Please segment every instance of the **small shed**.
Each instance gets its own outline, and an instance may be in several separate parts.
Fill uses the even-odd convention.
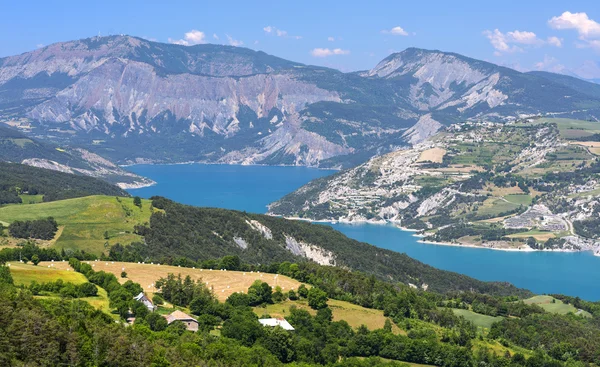
[[[170,324],[176,321],[182,321],[186,326],[187,330],[195,332],[198,331],[199,324],[197,320],[183,312],[178,310],[177,310],[169,315],[163,315],[166,319],[168,324]]]
[[[258,321],[264,326],[274,327],[279,326],[283,328],[285,330],[291,331],[295,330],[289,322],[283,318],[268,318],[264,319],[259,319]]]

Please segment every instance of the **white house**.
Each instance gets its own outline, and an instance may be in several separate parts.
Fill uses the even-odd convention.
[[[147,296],[142,292],[141,293],[134,297],[134,300],[141,302],[147,307],[150,312],[154,312],[156,309],[157,308]]]
[[[295,330],[289,322],[283,318],[269,318],[265,319],[259,319],[258,321],[264,326],[274,327],[279,326],[283,328],[285,330],[291,331]]]

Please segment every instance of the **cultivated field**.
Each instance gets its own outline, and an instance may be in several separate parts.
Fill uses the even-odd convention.
[[[539,241],[544,241],[544,242],[551,238],[555,238],[557,237],[555,233],[547,231],[535,230],[530,230],[530,231],[513,234],[507,236],[507,237],[512,238],[527,238],[532,237]]]
[[[558,128],[560,132],[561,137],[568,139],[579,138],[588,136],[592,135],[596,133],[600,133],[600,123],[591,121],[587,121],[564,118],[541,118],[534,123],[542,123],[546,122],[551,123],[556,123]]]
[[[104,271],[113,273],[123,283],[129,279],[141,285],[147,293],[152,294],[157,291],[153,283],[160,278],[165,277],[170,273],[177,275],[181,274],[182,278],[188,275],[195,281],[202,279],[214,292],[220,301],[226,300],[232,293],[239,292],[246,292],[255,280],[261,280],[267,283],[273,287],[279,286],[285,291],[292,289],[297,289],[301,283],[286,276],[265,273],[195,269],[181,267],[152,264],[142,264],[119,262],[93,261],[88,261],[95,271]],[[63,270],[70,268],[68,263],[56,263],[55,268]],[[123,270],[127,273],[127,278],[121,278],[120,275]],[[50,265],[46,261],[39,264],[45,266]]]
[[[424,162],[429,161],[435,163],[442,163],[443,161],[443,157],[448,152],[444,149],[436,147],[437,148],[433,148],[423,151],[420,155],[417,161],[418,162]]]
[[[583,146],[587,148],[589,152],[595,155],[600,155],[600,142],[573,142],[572,144]]]
[[[386,318],[381,310],[369,309],[343,301],[329,299],[328,304],[332,311],[334,321],[345,320],[353,329],[363,325],[367,326],[371,330],[383,328]],[[265,307],[255,307],[254,311],[258,316],[269,315],[272,317],[286,317],[289,313],[289,307],[294,306],[300,309],[303,309],[314,315],[316,311],[310,308],[306,300],[289,301],[289,300],[281,303],[268,305]],[[397,334],[405,334],[406,332],[402,330],[392,323],[392,331]]]
[[[489,215],[494,216],[498,216],[503,213],[513,210],[520,206],[501,198],[496,198],[492,197],[485,200],[476,212],[480,216]]]
[[[11,205],[0,208],[0,222],[11,223],[16,220],[33,220],[53,216],[63,230],[52,245],[60,249],[81,249],[98,255],[115,243],[128,244],[141,238],[133,233],[134,226],[148,222],[151,214],[150,201],[143,200],[141,208],[134,206],[132,198],[120,198],[105,196],[91,196],[87,197],[50,202],[24,205]],[[108,239],[105,238],[105,231],[108,235]]]

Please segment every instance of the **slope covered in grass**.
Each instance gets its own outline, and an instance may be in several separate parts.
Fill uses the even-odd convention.
[[[90,196],[51,202],[26,205],[13,205],[0,208],[0,221],[8,223],[18,220],[32,220],[50,217],[54,217],[60,227],[64,227],[60,236],[53,245],[60,249],[84,250],[98,255],[117,242],[124,244],[142,239],[134,233],[134,226],[148,222],[152,209],[149,201],[143,200],[141,208],[133,205],[133,198],[129,198],[105,196]]]

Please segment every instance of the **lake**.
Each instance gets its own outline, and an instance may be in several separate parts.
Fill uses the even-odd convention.
[[[371,225],[328,224],[349,237],[391,250],[405,253],[414,258],[438,268],[458,272],[483,280],[506,281],[538,293],[559,293],[583,298],[589,300],[600,300],[600,257],[593,256],[590,252],[568,253],[542,252],[512,252],[422,244],[418,243],[412,232],[403,231],[392,225]],[[300,167],[242,166],[187,164],[183,165],[139,165],[128,167],[130,171],[153,179],[158,185],[140,189],[127,190],[132,194],[147,198],[157,194],[190,205],[218,207],[264,213],[267,205],[311,180],[334,172]]]

